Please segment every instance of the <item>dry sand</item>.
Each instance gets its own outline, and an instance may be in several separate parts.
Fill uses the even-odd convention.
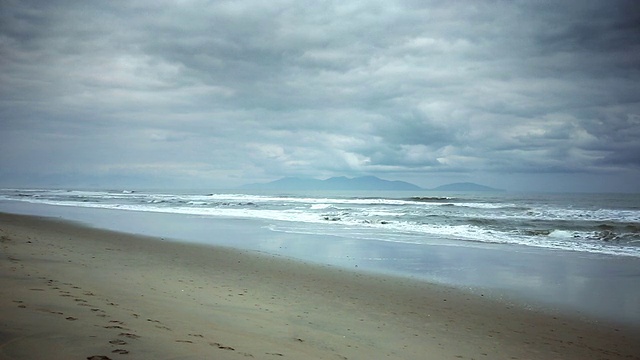
[[[0,214],[0,359],[382,359],[640,359],[640,329],[577,319],[566,315],[539,312],[444,286],[391,277],[371,275],[308,264],[254,252],[173,242],[95,229],[43,218]]]

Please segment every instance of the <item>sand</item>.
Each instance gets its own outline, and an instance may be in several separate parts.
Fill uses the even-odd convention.
[[[83,227],[79,225],[45,218],[0,214],[0,359],[386,359],[640,359],[640,328],[576,318],[568,314],[528,310],[523,306],[452,288],[408,279],[377,275],[309,264],[257,252],[183,243]]]

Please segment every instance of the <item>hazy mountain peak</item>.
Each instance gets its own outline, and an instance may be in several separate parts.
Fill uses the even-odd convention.
[[[460,191],[502,191],[502,190],[470,182],[462,182],[449,184],[440,186],[433,189],[425,189],[411,183],[397,180],[393,181],[382,179],[375,176],[365,176],[350,178],[343,176],[338,176],[321,180],[310,178],[286,177],[270,182],[249,184],[242,186],[243,189],[266,190],[274,190],[285,191],[289,190],[306,191],[320,190],[371,191]]]

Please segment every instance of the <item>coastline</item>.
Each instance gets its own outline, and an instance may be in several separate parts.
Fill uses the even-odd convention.
[[[602,255],[573,251],[562,251],[525,246],[447,241],[432,237],[427,244],[418,244],[350,238],[327,234],[317,235],[300,232],[286,232],[274,230],[273,226],[286,226],[290,224],[235,217],[217,217],[159,213],[139,211],[61,206],[0,201],[0,212],[56,218],[79,223],[90,227],[177,241],[260,252],[322,265],[329,265],[355,271],[387,274],[455,287],[501,300],[524,304],[529,308],[546,311],[567,313],[595,321],[622,323],[640,328],[640,271],[640,258]]]
[[[403,359],[509,358],[530,359],[640,358],[640,335],[636,327],[583,320],[570,315],[540,312],[446,286],[392,276],[365,274],[328,266],[315,265],[251,251],[204,245],[182,243],[79,226],[68,222],[23,215],[0,214],[0,231],[2,251],[0,359],[45,358],[86,358],[97,354],[111,358],[200,358],[213,356],[221,359],[282,357],[320,359],[396,358]]]

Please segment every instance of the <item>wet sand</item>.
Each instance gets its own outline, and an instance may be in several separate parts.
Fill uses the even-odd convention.
[[[366,274],[325,266],[312,265],[258,252],[175,242],[89,228],[49,219],[0,213],[0,359],[203,359],[281,359],[592,359],[640,359],[640,328],[579,319],[566,314],[528,310],[517,304],[504,302],[452,288],[401,278]]]

